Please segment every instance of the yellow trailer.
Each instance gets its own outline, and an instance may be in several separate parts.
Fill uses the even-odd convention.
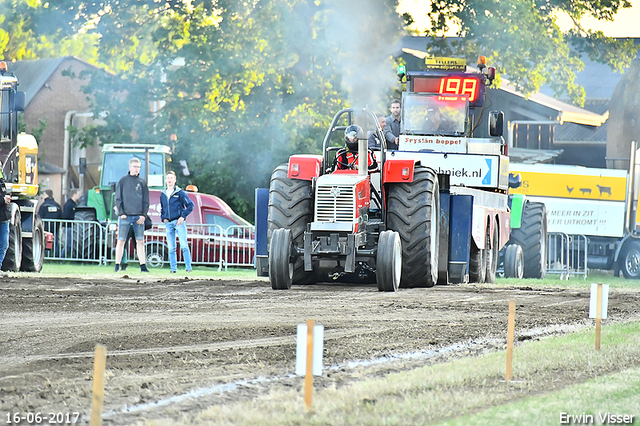
[[[632,190],[635,167],[629,171],[623,170],[591,168],[567,165],[535,164],[525,164],[511,163],[510,168],[511,173],[520,173],[523,185],[511,192],[525,194],[531,200],[542,202],[546,205],[548,232],[585,236],[583,240],[587,242],[587,263],[589,268],[614,270],[617,276],[620,270],[628,278],[640,278],[640,241],[636,232],[638,228],[637,207],[637,190]]]

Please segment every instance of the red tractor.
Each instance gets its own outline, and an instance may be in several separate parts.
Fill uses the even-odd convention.
[[[415,160],[388,158],[384,135],[373,112],[365,109],[344,109],[335,116],[323,142],[323,156],[309,155],[292,155],[288,164],[278,166],[272,175],[269,193],[268,224],[269,252],[269,276],[273,289],[289,289],[292,283],[301,284],[345,278],[362,282],[375,281],[380,291],[395,291],[400,287],[431,287],[438,281],[439,219],[439,188],[438,177],[434,169],[417,164]],[[341,141],[345,130],[356,122],[366,122],[382,143],[382,150],[378,152],[379,171],[369,174],[367,161],[356,161],[357,168],[340,169],[333,166],[332,156],[341,147],[335,145],[336,140]],[[361,159],[368,158],[367,139],[359,134],[357,157]]]

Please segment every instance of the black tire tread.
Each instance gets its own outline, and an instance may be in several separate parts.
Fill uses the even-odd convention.
[[[534,202],[528,201],[525,205],[522,215],[521,227],[516,229],[512,229],[509,244],[517,244],[521,246],[524,254],[524,278],[532,278],[541,279],[545,277],[546,273],[546,250],[547,228],[546,208],[544,203]]]
[[[44,228],[42,220],[38,215],[35,219],[31,238],[22,238],[22,255],[21,270],[27,272],[41,272],[44,261]],[[34,251],[34,240],[39,240],[40,244],[36,246],[39,251],[36,255]]]
[[[292,234],[293,243],[299,247],[303,247],[304,234],[307,224],[313,220],[313,195],[311,187],[311,181],[292,179],[288,178],[288,164],[284,163],[278,166],[272,174],[270,182],[268,213],[268,223],[267,246],[269,247],[273,230],[281,228],[289,229]],[[313,272],[305,271],[303,258],[299,256],[294,263],[293,284],[308,284],[315,282]]]
[[[640,279],[640,269],[633,270],[629,270],[627,263],[629,256],[633,256],[635,261],[640,255],[640,240],[633,238],[627,241],[624,246],[619,259],[620,270],[622,271],[623,275],[626,279]]]
[[[393,260],[395,255],[394,251],[397,234],[392,231],[384,231],[380,233],[378,244],[378,249],[376,265],[376,279],[379,291],[384,292],[393,292],[397,291],[398,283],[394,282],[394,264]]]
[[[511,244],[506,247],[504,255],[504,274],[505,278],[522,278],[522,276],[519,276],[517,262],[518,264],[518,257],[523,256],[521,247],[515,244]]]
[[[417,166],[414,172],[413,182],[389,185],[387,209],[387,229],[394,230],[400,234],[402,246],[402,267],[400,287],[432,287],[437,282],[438,270],[438,254],[439,238],[438,234],[439,226],[435,227],[436,235],[430,236],[432,207],[438,209],[435,217],[439,217],[439,193],[437,175],[433,170],[425,167]],[[435,262],[431,265],[431,238],[436,238]]]
[[[487,246],[487,265],[485,277],[485,283],[495,283],[499,251],[498,249],[499,243],[499,228],[497,220],[494,224],[494,228],[493,233],[491,239],[491,247]],[[489,255],[491,252],[491,260],[489,260]]]
[[[486,249],[478,249],[474,241],[471,245],[469,264],[469,282],[476,283],[484,283],[486,278]]]

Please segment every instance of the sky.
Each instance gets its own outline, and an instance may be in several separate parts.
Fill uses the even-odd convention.
[[[640,37],[640,10],[640,0],[630,0],[632,7],[629,9],[625,9],[618,13],[613,22],[601,22],[591,18],[585,18],[580,23],[586,28],[603,31],[606,36],[615,37]],[[417,30],[428,26],[429,22],[426,13],[430,5],[428,1],[422,0],[399,0],[398,12],[402,13],[409,12],[417,23],[413,24]],[[569,18],[565,16],[558,16],[558,24],[562,30],[566,30],[572,27],[573,24]]]

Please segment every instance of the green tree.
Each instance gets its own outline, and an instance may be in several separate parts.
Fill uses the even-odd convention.
[[[182,2],[138,2],[125,8],[115,1],[91,28],[86,20],[71,24],[90,34],[101,34],[96,59],[115,73],[72,76],[85,79],[84,91],[94,100],[93,111],[104,119],[104,124],[77,134],[85,144],[94,135],[103,143],[143,142],[169,144],[173,134],[178,137],[173,145],[176,160],[186,160],[192,173],[189,179],[203,191],[219,195],[245,216],[252,217],[254,188],[267,185],[271,171],[292,153],[318,153],[325,133],[333,114],[350,103],[382,106],[389,91],[396,83],[391,60],[394,47],[387,40],[396,40],[402,29],[402,20],[395,12],[395,2],[384,2],[370,19],[354,18],[359,11],[367,9],[368,1],[358,0],[346,8],[338,2],[317,2],[309,0],[265,0],[256,2],[221,1],[213,2],[193,2],[190,8]],[[362,32],[361,22],[371,31]],[[334,29],[343,34],[336,38]]]
[[[498,70],[527,95],[538,91],[542,85],[549,84],[559,98],[565,95],[578,105],[584,105],[584,89],[575,83],[576,72],[583,70],[582,55],[587,55],[591,60],[607,64],[614,70],[623,71],[635,57],[637,49],[631,40],[614,40],[598,32],[582,29],[578,23],[583,16],[589,15],[601,20],[611,20],[618,11],[632,6],[627,0],[613,0],[609,1],[589,0],[567,1],[510,0],[506,2],[497,0],[470,0],[463,2],[456,0],[442,0],[432,3],[429,15],[432,24],[426,35],[432,36],[434,51],[440,54],[464,54],[469,61],[475,61],[478,55],[485,55],[490,63],[495,64]],[[576,26],[564,34],[555,23],[557,12],[566,12],[573,20]],[[441,37],[453,25],[457,25],[459,39],[451,43]]]

